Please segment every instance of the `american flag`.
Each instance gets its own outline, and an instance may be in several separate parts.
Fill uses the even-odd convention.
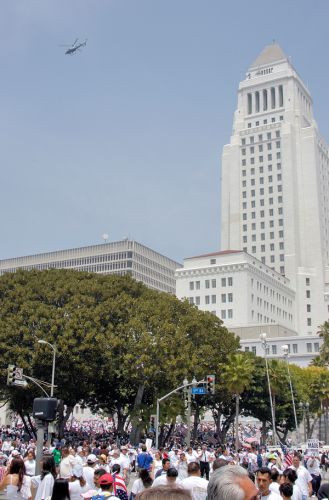
[[[283,464],[285,468],[291,467],[293,459],[293,455],[294,454],[287,452],[284,457],[284,459]]]

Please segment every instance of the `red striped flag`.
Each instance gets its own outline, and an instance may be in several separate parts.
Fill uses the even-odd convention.
[[[292,454],[288,452],[286,455],[285,455],[283,464],[285,467],[286,468],[290,467],[292,464],[293,458],[293,454]]]

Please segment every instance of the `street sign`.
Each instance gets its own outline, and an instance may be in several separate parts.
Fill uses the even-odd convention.
[[[192,387],[191,389],[191,393],[195,395],[198,394],[206,394],[207,392],[205,387]]]

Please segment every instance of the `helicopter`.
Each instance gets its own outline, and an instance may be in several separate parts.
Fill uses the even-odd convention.
[[[81,48],[86,46],[87,42],[87,39],[84,40],[86,41],[81,42],[80,43],[78,38],[77,38],[72,45],[61,45],[64,47],[70,47],[65,51],[65,55],[72,55],[77,51],[79,50],[79,52]]]

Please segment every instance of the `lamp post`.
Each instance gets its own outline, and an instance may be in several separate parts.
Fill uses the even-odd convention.
[[[299,402],[299,406],[300,408],[303,412],[304,430],[304,440],[305,444],[308,438],[308,425],[306,425],[307,423],[309,408],[309,404],[308,402],[304,403],[305,402]]]
[[[51,389],[50,397],[53,397],[54,390],[55,372],[56,354],[56,346],[52,344],[47,341],[41,339],[37,341],[40,344],[45,344],[49,346],[50,346],[53,351],[53,357],[52,370]]]
[[[294,396],[293,392],[291,376],[290,371],[288,357],[289,359],[289,346],[287,345],[282,345],[281,348],[283,352],[283,355],[285,359],[287,365],[287,369],[289,382],[292,401],[294,416],[295,423],[296,435],[297,445],[299,441],[298,425],[296,409]]]
[[[275,414],[273,404],[270,381],[268,365],[267,354],[267,334],[263,332],[260,336],[261,343],[264,350],[264,354],[266,369],[268,386],[270,403],[271,409],[272,424],[273,430],[273,444],[276,445],[277,443],[276,435]]]

